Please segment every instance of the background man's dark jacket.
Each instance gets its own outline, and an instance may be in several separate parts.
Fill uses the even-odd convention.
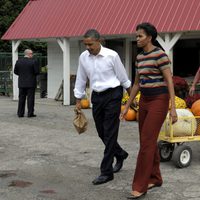
[[[36,88],[37,84],[36,76],[39,74],[39,65],[37,61],[31,58],[30,58],[25,57],[18,60],[15,65],[14,73],[19,76],[18,81],[18,87],[21,88]]]

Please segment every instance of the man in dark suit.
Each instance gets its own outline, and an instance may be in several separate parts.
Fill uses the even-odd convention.
[[[28,113],[28,117],[36,117],[36,115],[34,113],[35,92],[35,89],[37,84],[36,77],[39,73],[39,65],[37,61],[32,58],[33,57],[33,53],[32,50],[28,49],[27,48],[24,52],[25,57],[20,59],[15,63],[14,73],[19,76],[18,77],[19,97],[18,108],[18,112],[17,110],[18,117],[24,117],[25,108],[26,98],[27,96],[27,103]]]

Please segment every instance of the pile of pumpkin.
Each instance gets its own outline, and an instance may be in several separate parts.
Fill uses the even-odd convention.
[[[184,109],[187,109],[188,112],[188,110],[195,116],[199,116],[200,116],[200,99],[195,101],[192,105],[191,108],[187,108],[187,106],[185,100],[182,99],[176,96],[175,95],[175,99],[176,109],[182,109],[184,112]],[[138,121],[138,113],[139,105],[140,93],[138,93],[138,94],[135,98],[128,111],[126,115],[125,116],[125,120],[130,121]],[[90,102],[88,98],[85,98],[81,100],[81,108],[85,109],[90,108]],[[129,98],[129,97],[128,93],[124,93],[122,100],[121,111],[125,108],[125,105]],[[200,132],[200,125],[199,126],[199,134]],[[169,105],[169,110],[171,106],[172,105]],[[199,122],[200,120],[200,118],[200,117],[199,118]],[[196,125],[200,124],[200,123],[200,122],[198,124]],[[198,119],[197,120],[198,122]]]
[[[196,135],[197,133],[199,136],[200,132],[200,99],[199,99],[195,101],[192,105],[191,109],[190,109],[194,116],[195,116],[197,125],[196,131]]]
[[[197,100],[192,104],[191,108],[186,108],[182,109],[178,108],[176,110],[178,117],[178,121],[172,125],[173,132],[173,136],[186,136],[199,135],[200,133],[200,99],[198,100]],[[166,126],[163,126],[165,131],[166,136],[170,136],[171,131],[170,124],[169,113],[166,118],[165,123]]]
[[[133,103],[131,105],[126,115],[124,116],[125,120],[130,121],[138,121],[138,115],[139,117],[138,113],[139,105],[138,107],[140,97],[140,93],[138,93],[138,94],[135,98]],[[122,100],[121,111],[123,111],[125,107],[126,102],[128,101],[129,97],[128,93],[126,93],[128,92],[124,93]]]
[[[186,109],[190,110],[193,114],[195,116],[200,116],[200,99],[196,101],[193,103],[191,108],[187,108],[187,106],[185,100],[182,99],[177,96],[175,96],[175,101],[176,109]],[[128,121],[138,121],[138,114],[140,94],[139,92],[134,101],[130,107],[128,112],[125,118]],[[124,93],[124,95],[122,99],[122,103],[121,110],[123,110],[127,101],[128,101],[129,97],[128,93]],[[172,105],[169,105],[169,110],[171,106]]]

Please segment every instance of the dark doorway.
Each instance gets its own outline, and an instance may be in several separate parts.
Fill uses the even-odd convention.
[[[104,46],[106,46],[106,47],[111,49],[117,52],[119,55],[124,65],[125,60],[124,53],[124,41],[119,39],[117,40],[106,40]]]
[[[184,77],[194,76],[200,64],[200,46],[198,45],[200,41],[199,40],[195,40],[192,39],[188,40],[179,40],[175,46],[174,48],[173,59],[173,71],[175,76],[179,76]]]

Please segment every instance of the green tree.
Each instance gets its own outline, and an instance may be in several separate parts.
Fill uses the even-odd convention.
[[[22,10],[25,6],[27,4],[28,0],[1,0],[0,3],[0,37],[4,36],[3,35],[12,23]],[[4,41],[0,40],[0,51],[11,51],[11,42],[7,41]]]
[[[0,39],[3,35],[11,25],[16,18],[18,16],[25,6],[29,1],[30,0],[0,0]],[[23,42],[22,42],[19,47],[19,51],[22,51],[27,48],[31,48],[34,52],[38,51],[39,48],[40,52],[41,53],[46,54],[46,44],[44,43]],[[12,50],[12,48],[11,41],[6,41],[0,40],[0,52],[11,52]]]

